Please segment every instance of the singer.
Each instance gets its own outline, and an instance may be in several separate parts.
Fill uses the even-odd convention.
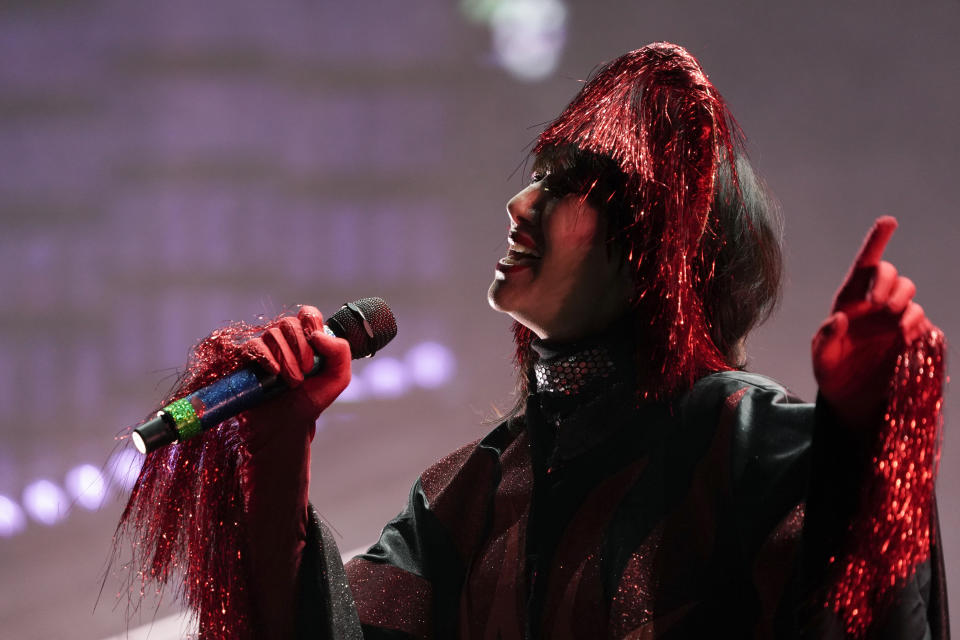
[[[312,425],[350,381],[349,351],[344,341],[324,334],[321,313],[309,306],[264,328],[222,329],[201,345],[180,394],[253,361],[293,389],[201,437],[149,455],[120,525],[135,540],[136,568],[147,581],[166,582],[174,569],[184,570],[183,595],[198,617],[201,638],[847,638],[947,638],[949,633],[934,489],[944,369],[944,338],[913,299],[916,287],[881,256],[897,222],[881,217],[870,231],[812,344],[812,358],[819,389],[815,404],[805,404],[769,378],[745,371],[744,337],[772,311],[781,285],[779,223],[770,198],[746,158],[739,130],[699,63],[681,46],[656,42],[602,66],[537,140],[531,183],[507,202],[509,253],[498,262],[488,296],[491,307],[514,318],[518,404],[489,435],[448,455],[420,475],[402,512],[384,528],[378,544],[343,568],[333,541],[307,500]],[[316,352],[328,363],[321,375],[304,379]]]

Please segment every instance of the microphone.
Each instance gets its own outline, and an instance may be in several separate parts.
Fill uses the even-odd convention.
[[[138,451],[145,454],[177,441],[186,440],[275,396],[288,388],[276,375],[267,375],[254,368],[245,368],[231,374],[168,405],[134,429],[131,438]],[[345,304],[324,323],[324,332],[331,336],[343,338],[349,341],[352,359],[370,357],[395,337],[397,330],[395,317],[385,302],[376,296]],[[318,373],[324,367],[324,359],[315,353],[313,367],[306,377]]]

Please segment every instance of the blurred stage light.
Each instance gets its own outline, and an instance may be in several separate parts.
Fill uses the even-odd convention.
[[[362,378],[354,373],[349,384],[337,399],[337,402],[358,402],[364,399],[367,395],[367,391],[366,386]]]
[[[115,483],[127,491],[131,490],[139,474],[143,461],[144,456],[139,453],[132,448],[125,448],[118,451],[112,455],[107,467]]]
[[[370,362],[364,369],[363,378],[371,394],[380,397],[396,397],[405,393],[409,386],[409,377],[400,361],[393,358],[382,356]]]
[[[359,366],[355,369],[350,383],[336,401],[352,403],[381,398],[394,398],[411,391],[414,385],[427,389],[436,389],[449,383],[453,376],[456,368],[455,357],[449,348],[437,342],[426,341],[416,345],[407,351],[402,361],[395,358],[380,356]]]
[[[525,81],[535,81],[548,77],[556,68],[566,40],[566,28],[567,10],[561,0],[502,0],[492,7],[489,19],[492,32],[494,54],[499,64],[516,78]]]
[[[452,378],[455,368],[455,361],[452,353],[447,347],[435,342],[423,342],[410,349],[405,356],[404,361],[415,384],[423,388],[433,389],[444,385]]]
[[[0,495],[0,536],[5,537],[10,537],[22,531],[26,523],[26,519],[22,510],[18,504],[6,496]]]
[[[60,487],[48,480],[39,480],[27,486],[23,493],[22,501],[27,511],[34,519],[43,524],[52,525],[59,521],[66,515],[68,504],[67,496]]]
[[[106,482],[98,469],[89,463],[77,467],[68,472],[65,479],[66,488],[70,494],[80,505],[89,510],[95,510],[102,506],[106,493]]]

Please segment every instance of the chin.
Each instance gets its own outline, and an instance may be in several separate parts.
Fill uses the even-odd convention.
[[[520,306],[515,298],[517,297],[508,285],[502,280],[497,279],[493,281],[488,290],[487,299],[488,303],[493,310],[510,315],[519,320],[516,316]]]
[[[522,310],[529,305],[525,304],[525,292],[514,286],[504,280],[497,279],[492,282],[489,288],[487,298],[489,305],[495,310],[499,312],[514,315],[518,313],[522,314]]]
[[[529,294],[518,287],[512,287],[504,280],[498,278],[493,281],[488,290],[487,300],[492,309],[508,315],[514,320],[528,328],[541,338],[545,338],[545,333],[540,323],[536,322],[530,313]]]
[[[496,311],[506,313],[510,313],[509,297],[505,281],[498,277],[493,281],[488,289],[487,296],[487,300],[490,307]]]

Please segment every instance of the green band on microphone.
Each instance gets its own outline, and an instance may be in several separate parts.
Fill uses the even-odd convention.
[[[174,421],[175,427],[181,441],[191,438],[199,434],[202,430],[200,420],[193,406],[186,397],[165,406],[162,410],[167,413]]]

